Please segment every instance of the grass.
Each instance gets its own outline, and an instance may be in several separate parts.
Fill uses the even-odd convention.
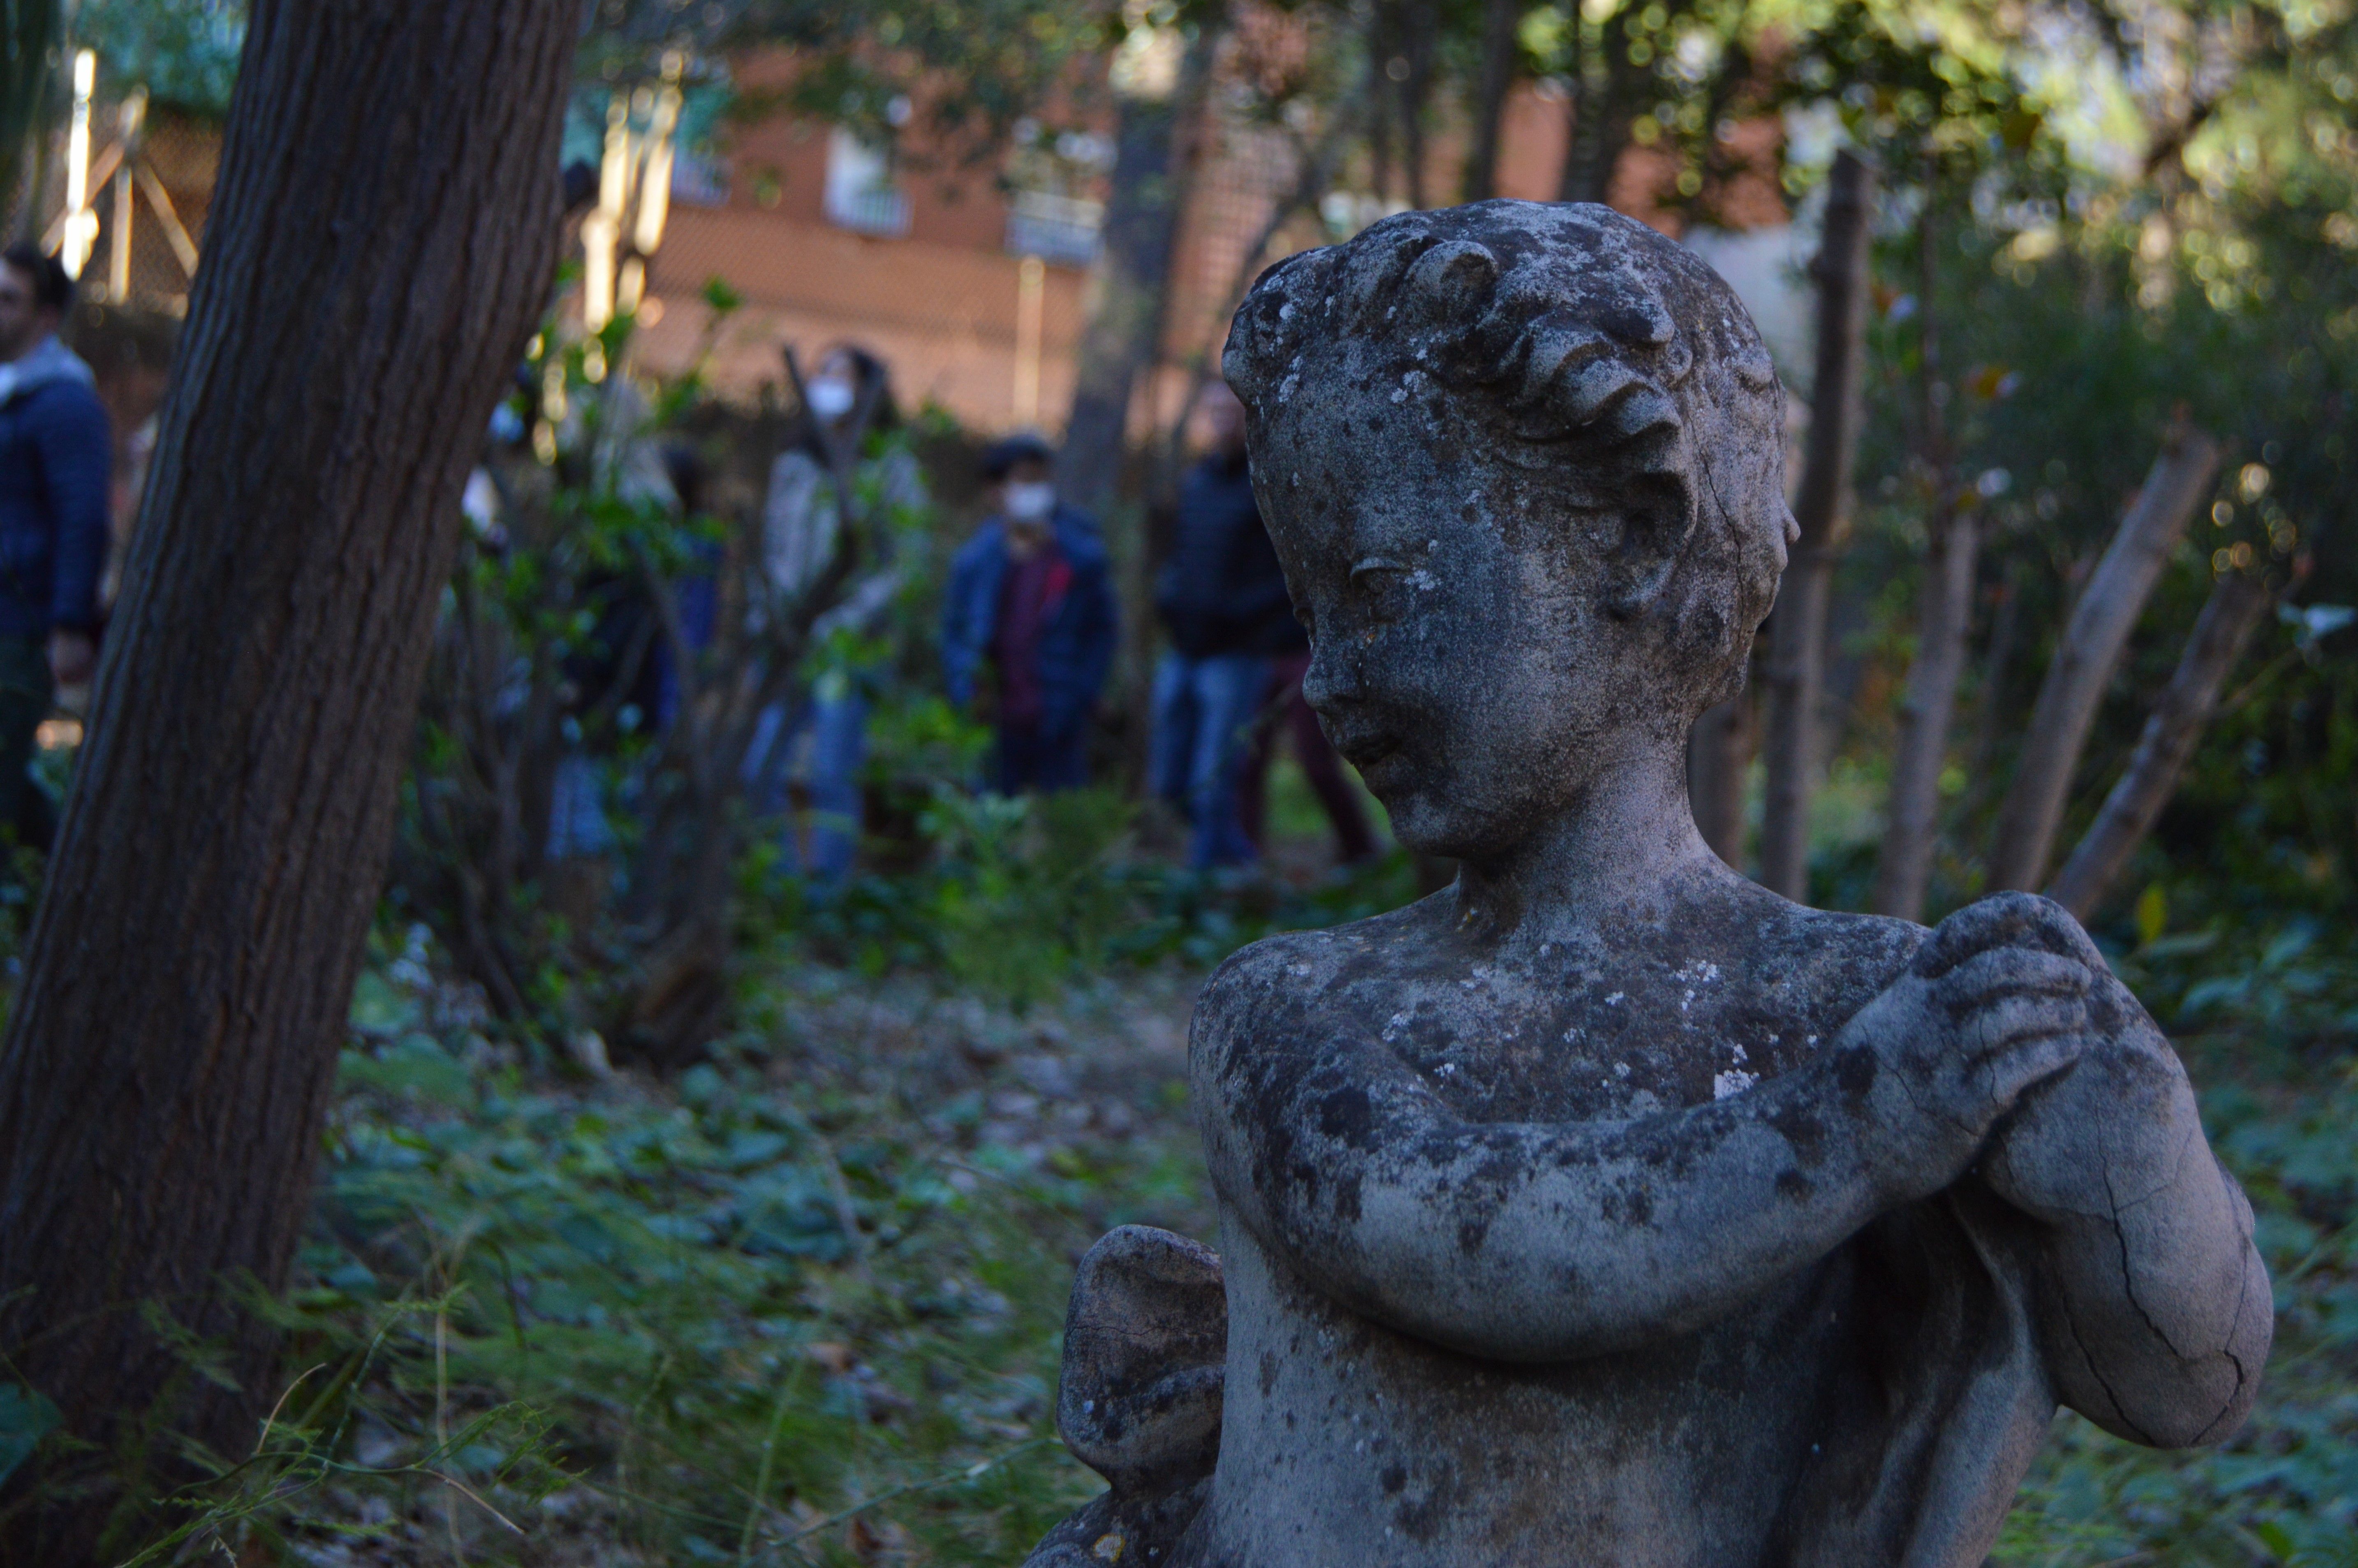
[[[378,954],[362,988],[299,1283],[286,1303],[288,1390],[253,1460],[189,1498],[178,1541],[153,1560],[361,1564],[1008,1564],[1098,1484],[1055,1443],[1052,1411],[1062,1316],[1074,1258],[1109,1226],[1137,1219],[1213,1238],[1197,1145],[1185,1108],[1183,1039],[1198,944],[1248,933],[1260,918],[1179,912],[1170,885],[1136,885],[1090,918],[1163,930],[1160,959],[1106,960],[1107,930],[1074,934],[1059,871],[968,908],[946,951],[973,973],[811,961],[842,929],[781,945],[748,979],[747,1032],[713,1064],[670,1080],[587,1074],[492,1041],[462,995],[439,983],[422,939]],[[2180,1035],[2221,1152],[2252,1194],[2277,1294],[2278,1344],[2254,1421],[2218,1451],[2157,1454],[2061,1415],[1992,1559],[2003,1568],[2358,1564],[2358,1085],[2347,1044],[2358,1022],[2358,965],[2312,928],[2167,936],[2157,926],[2116,961]],[[983,982],[1030,940],[1064,956],[1053,987],[982,1000]],[[1007,912],[1053,904],[1053,941]]]
[[[2061,1416],[2009,1520],[1996,1561],[2008,1568],[2061,1568],[2067,1564],[2243,1565],[2277,1563],[2325,1568],[2358,1563],[2358,1231],[2351,1224],[2353,1197],[2358,1195],[2358,1078],[2343,1066],[2326,1094],[2304,1094],[2282,1084],[2255,1087],[2201,1073],[2215,1146],[2252,1196],[2276,1292],[2277,1337],[2258,1407],[2244,1429],[2219,1450],[2160,1454],[2118,1441],[2068,1411]]]
[[[1096,1485],[1054,1441],[1053,1401],[1065,1293],[1076,1254],[1109,1226],[1139,1219],[1206,1235],[1196,1151],[1179,1105],[1185,986],[1161,977],[1074,990],[1028,1017],[944,1002],[915,985],[815,982],[794,989],[797,1027],[772,1051],[693,1070],[668,1087],[633,1077],[565,1080],[526,1069],[462,1027],[431,1027],[432,995],[377,975],[363,1001],[411,1025],[348,1052],[301,1282],[285,1305],[295,1385],[255,1463],[194,1500],[179,1545],[209,1552],[215,1537],[243,1562],[615,1563],[1011,1563]]]

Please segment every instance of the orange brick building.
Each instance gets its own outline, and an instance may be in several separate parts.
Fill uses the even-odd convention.
[[[1057,156],[963,158],[919,145],[898,169],[837,127],[782,115],[730,129],[718,157],[682,157],[672,170],[668,224],[651,267],[636,352],[647,369],[677,373],[704,354],[712,384],[724,396],[749,401],[785,379],[780,351],[791,344],[806,357],[841,339],[866,344],[892,365],[903,406],[937,405],[974,429],[1061,428],[1071,398],[1110,146],[1106,118],[1055,137]],[[1132,413],[1141,432],[1174,416],[1196,366],[1217,346],[1248,276],[1248,254],[1300,178],[1293,139],[1246,119],[1224,87],[1274,52],[1303,47],[1282,19],[1267,18],[1258,36],[1238,36],[1219,59],[1176,240],[1163,362]],[[95,300],[119,279],[135,314],[165,319],[185,312],[189,270],[211,199],[218,129],[158,112],[146,119],[124,161],[119,135],[95,138],[94,200],[101,228],[86,278]],[[1792,261],[1782,200],[1766,169],[1779,127],[1758,121],[1736,132],[1765,174],[1738,183],[1719,215],[1741,232],[1695,236],[1697,247],[1737,284],[1790,368],[1806,367],[1800,304],[1783,274]],[[1544,84],[1520,84],[1506,104],[1498,168],[1500,195],[1552,200],[1569,137],[1565,103]],[[1613,204],[1675,232],[1676,219],[1654,200],[1669,177],[1662,160],[1634,147],[1617,172]],[[1347,209],[1298,215],[1271,239],[1262,264],[1350,231],[1377,214]],[[127,429],[151,408],[161,384],[160,362],[101,364]],[[1460,189],[1464,137],[1445,129],[1433,139],[1422,187],[1438,202]],[[111,176],[118,161],[137,173],[127,272],[114,259],[117,211]],[[794,65],[781,53],[736,61],[736,84],[752,96],[784,84]],[[741,297],[741,308],[716,326],[702,292],[717,277]]]
[[[892,363],[903,404],[935,403],[978,430],[1062,427],[1074,382],[1103,174],[1083,190],[1028,189],[1015,166],[960,167],[945,158],[901,174],[837,129],[783,117],[733,132],[720,161],[680,166],[666,236],[653,263],[639,351],[649,368],[676,372],[701,352],[714,326],[700,296],[708,278],[723,279],[744,302],[709,342],[711,381],[725,396],[748,397],[784,378],[779,353],[789,343],[806,357],[838,339],[862,342]],[[1229,99],[1216,90],[1179,227],[1162,371],[1143,392],[1132,423],[1144,429],[1174,416],[1195,362],[1223,337],[1250,250],[1299,178],[1292,139],[1219,107]],[[1569,138],[1562,97],[1527,82],[1508,103],[1498,166],[1500,195],[1552,200]],[[1776,292],[1785,211],[1772,178],[1744,181],[1722,216],[1768,242],[1752,287],[1714,254],[1745,293]],[[1667,175],[1661,162],[1634,148],[1616,175],[1614,205],[1673,231],[1676,222],[1652,200]],[[1363,211],[1299,216],[1277,235],[1263,263],[1326,240],[1375,215]],[[1461,187],[1462,137],[1445,134],[1435,139],[1424,188],[1444,201]],[[756,88],[790,68],[784,59],[742,63],[740,79]],[[1779,127],[1766,122],[1738,129],[1750,152],[1771,152]],[[1755,306],[1775,343],[1779,310]]]

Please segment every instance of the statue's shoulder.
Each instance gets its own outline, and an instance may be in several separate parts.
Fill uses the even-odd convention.
[[[1803,1010],[1835,1022],[1845,1019],[1899,977],[1931,933],[1923,926],[1894,917],[1811,908],[1768,895],[1755,909],[1748,934],[1758,976],[1768,984],[1789,992]]]
[[[1316,1009],[1330,1015],[1336,1008],[1348,1008],[1366,982],[1387,980],[1398,975],[1401,954],[1414,949],[1432,917],[1428,901],[1333,927],[1280,933],[1249,944],[1227,958],[1209,978],[1195,1004],[1195,1035],[1249,1025],[1260,1027]]]

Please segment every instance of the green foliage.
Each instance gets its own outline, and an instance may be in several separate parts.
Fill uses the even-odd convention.
[[[2158,879],[2186,912],[2291,905],[2322,916],[2349,908],[2358,824],[2339,804],[2358,753],[2353,636],[2331,608],[2358,601],[2358,555],[2347,501],[2358,445],[2358,333],[2313,329],[2358,313],[2357,276],[2309,212],[2270,219],[2266,290],[2282,304],[2258,305],[2177,254],[2150,266],[2122,233],[2062,218],[2059,249],[2025,262],[2018,233],[2039,232],[2028,211],[2016,238],[1996,226],[1942,224],[1934,257],[1952,481],[1980,519],[1984,567],[1977,644],[1952,742],[1963,785],[1947,799],[1949,831],[1935,873],[1934,914],[1977,894],[1980,854],[2027,715],[2077,588],[2153,459],[2174,407],[2221,438],[2227,454],[2219,490],[2163,579],[2114,695],[2099,715],[2062,841],[2071,843],[2122,768],[2217,571],[2249,570],[2281,583],[2301,566],[2295,622],[2262,628],[2173,805],[2118,891],[2127,901]],[[1873,321],[1856,534],[1840,569],[1838,598],[1854,607],[1836,649],[1862,695],[1850,741],[1861,764],[1877,770],[1889,741],[1887,691],[1907,666],[1925,518],[1936,492],[1919,458],[1921,274],[1912,236],[1879,257],[1886,284]],[[1872,854],[1823,865],[1822,896],[1845,908],[1865,903]]]
[[[775,1006],[716,1062],[665,1086],[534,1072],[458,1022],[416,937],[381,943],[358,997],[313,1224],[287,1303],[287,1393],[254,1457],[183,1497],[182,1543],[380,1550],[405,1563],[461,1551],[471,1563],[617,1559],[689,1563],[1009,1563],[1097,1484],[1053,1440],[1055,1371],[1070,1258],[1107,1226],[1136,1218],[1207,1235],[1205,1188],[1174,1056],[1152,1059],[1164,1082],[1129,1083],[1139,1130],[1057,1140],[1033,1086],[1075,1071],[1184,1001],[1141,973],[1115,991],[1075,970],[1066,996],[1035,1004],[1031,1019],[926,1000],[929,985],[869,980],[773,954],[759,982]],[[2134,1447],[2065,1414],[2034,1467],[1993,1560],[2003,1568],[2349,1563],[2358,1557],[2358,1076],[2343,1056],[2281,1042],[2303,1007],[2358,1004],[2358,946],[2313,928],[2170,934],[2147,903],[2148,937],[2116,961],[2181,1038],[2221,1155],[2248,1188],[2277,1288],[2277,1345],[2254,1422],[2219,1450],[2167,1454]],[[0,1434],[40,1435],[41,1415],[0,1386]],[[1103,826],[1070,828],[1069,849],[1098,842]]]
[[[42,124],[45,110],[53,96],[55,48],[62,31],[60,0],[0,0],[0,209],[13,209],[28,170],[33,133]]]
[[[59,1415],[54,1404],[41,1393],[16,1383],[0,1383],[0,1481],[4,1481],[59,1424]]]
[[[2358,1074],[2345,1066],[2329,1071],[2325,1093],[2308,1093],[2216,1052],[2197,1052],[2197,1071],[2208,1066],[2205,1110],[2216,1149],[2243,1181],[2258,1214],[2258,1239],[2276,1283],[2277,1338],[2258,1410],[2246,1427],[2220,1450],[2163,1454],[2114,1439],[2074,1415],[2061,1419],[2011,1518],[1995,1560],[2007,1568],[2144,1561],[2194,1568],[2266,1563],[2341,1568],[2358,1560],[2358,1147],[2348,1131],[2358,1114]]]
[[[761,114],[783,108],[817,120],[841,123],[888,146],[911,124],[922,124],[952,157],[979,158],[1001,147],[1015,123],[1050,103],[1090,92],[1092,73],[1074,71],[1078,58],[1120,34],[1121,8],[1108,5],[1056,5],[1039,0],[712,0],[688,6],[665,0],[597,0],[579,66],[591,118],[602,120],[604,90],[652,81],[671,55],[689,61],[689,81],[720,88],[741,114]],[[746,92],[732,86],[725,61],[736,51],[783,48],[795,51],[798,68],[786,86]]]
[[[210,119],[227,117],[245,29],[245,6],[241,0],[77,0],[71,24],[75,42],[98,51],[104,81],[146,86],[153,100]]]
[[[1402,851],[1309,891],[1258,877],[1232,880],[1186,871],[1137,849],[1138,806],[1107,787],[1013,800],[942,781],[918,820],[929,851],[909,873],[859,878],[838,893],[816,899],[794,887],[784,889],[774,936],[794,951],[877,977],[901,969],[932,973],[946,986],[1023,1008],[1095,975],[1145,967],[1173,959],[1201,967],[1271,931],[1332,924],[1395,907],[1418,894],[1413,861]]]
[[[659,1088],[622,1080],[582,1086],[526,1073],[462,1027],[433,1034],[413,1027],[441,1010],[409,946],[362,989],[363,1043],[346,1054],[313,1226],[286,1303],[290,1387],[253,1458],[184,1497],[177,1543],[313,1551],[415,1540],[486,1563],[577,1530],[646,1562],[836,1563],[879,1540],[937,1563],[1011,1562],[1094,1486],[1053,1441],[1055,1373],[1069,1258],[1108,1224],[1139,1217],[1202,1229],[1200,1176],[1183,1121],[1140,1138],[1062,1145],[1045,1159],[994,1140],[1012,1136],[975,1090],[929,1104],[865,1068],[826,1069],[843,1039],[813,1022],[827,993],[800,989],[806,1057],[737,1054]],[[30,1427],[0,1388],[0,1443]],[[982,1021],[979,1040],[1007,1038],[1012,1026]]]

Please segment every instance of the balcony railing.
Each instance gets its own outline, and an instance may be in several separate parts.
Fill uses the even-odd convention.
[[[676,155],[669,189],[674,201],[706,207],[726,206],[730,192],[730,169],[726,163],[718,158],[682,153]]]
[[[826,204],[827,217],[838,226],[862,233],[891,237],[906,235],[910,223],[910,206],[905,193],[885,186],[850,191],[829,191]]]
[[[1019,191],[1012,197],[1004,248],[1012,254],[1036,256],[1045,261],[1076,266],[1089,265],[1098,254],[1104,207],[1099,202],[1036,191]]]

